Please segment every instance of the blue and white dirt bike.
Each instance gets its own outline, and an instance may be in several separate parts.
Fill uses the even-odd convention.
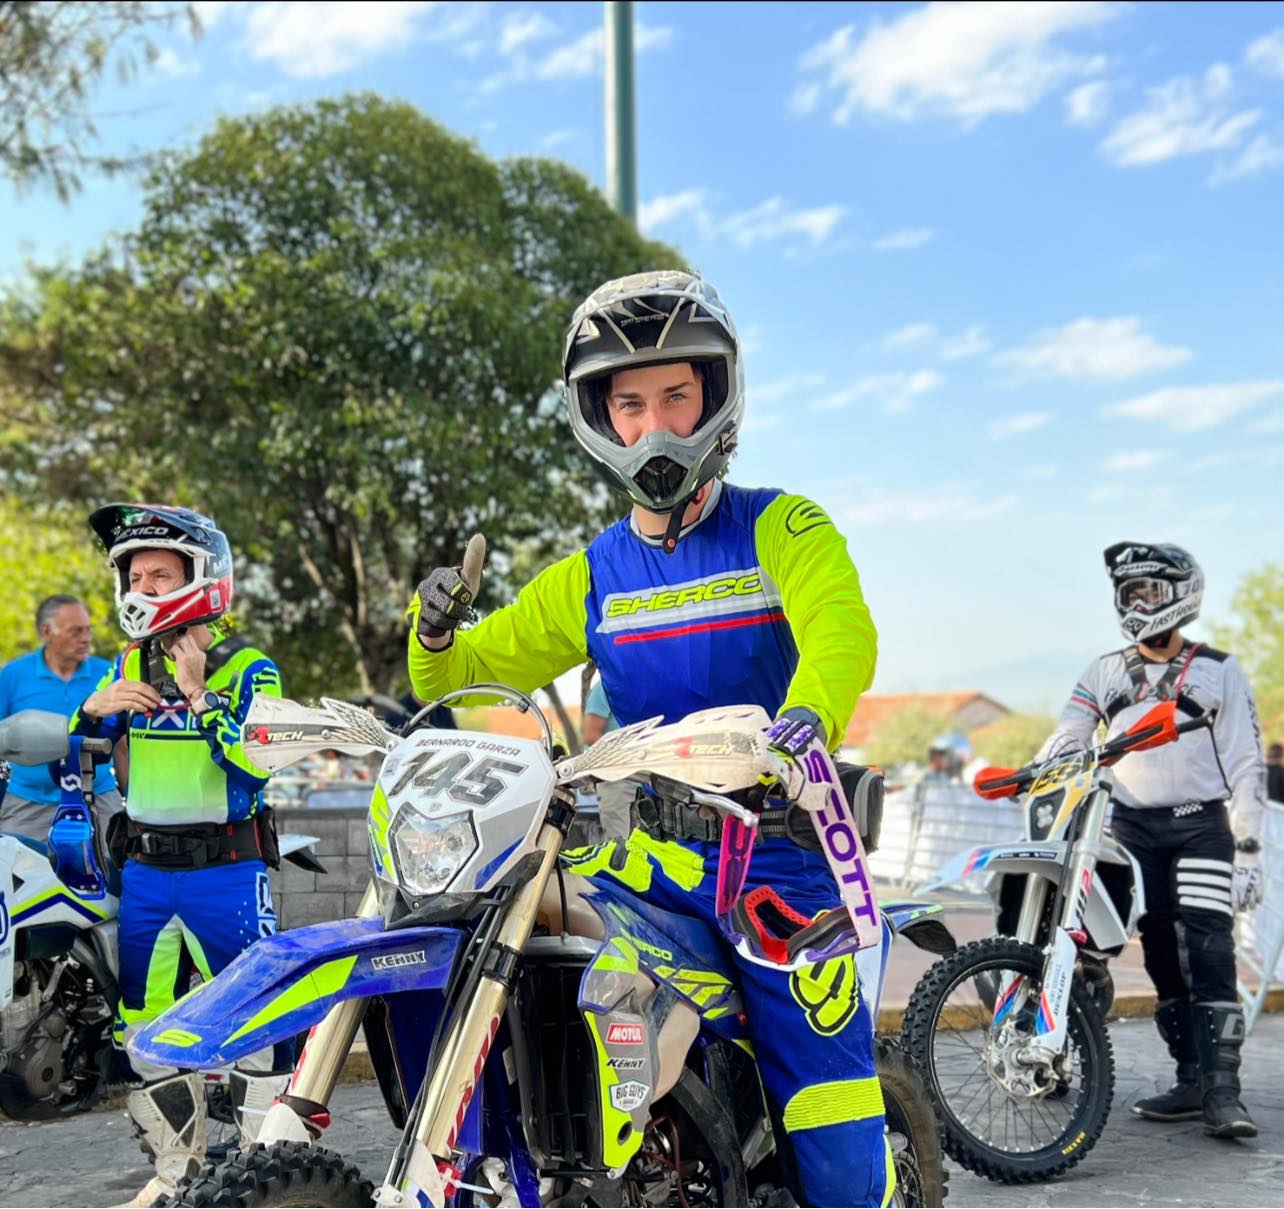
[[[111,1077],[111,1032],[119,996],[117,942],[118,879],[92,809],[80,787],[93,784],[93,762],[110,754],[110,741],[69,736],[65,715],[27,709],[0,722],[0,798],[4,793],[10,763],[29,765],[56,764],[63,802],[52,812],[48,844],[14,834],[0,833],[0,1113],[17,1120],[44,1120],[92,1107]],[[207,1092],[212,1120],[232,1122],[225,1076],[210,1072]],[[285,858],[324,872],[308,849],[313,837],[291,836],[281,839]]]
[[[786,1204],[771,1120],[750,1051],[734,969],[721,938],[700,922],[663,914],[625,891],[565,877],[557,857],[573,817],[573,784],[634,779],[669,799],[757,821],[727,794],[789,767],[767,750],[758,706],[707,711],[662,728],[656,719],[614,732],[576,759],[562,759],[544,716],[529,698],[501,685],[476,685],[427,706],[397,738],[362,710],[328,699],[317,708],[257,697],[243,731],[248,756],[273,771],[323,749],[385,754],[368,815],[373,880],[359,918],[302,928],[265,939],[138,1033],[130,1048],[150,1061],[192,1068],[224,1065],[308,1027],[312,1031],[288,1089],[266,1114],[257,1145],[202,1169],[178,1202],[193,1205],[715,1205]],[[399,1140],[379,1188],[317,1140],[329,1122],[329,1099],[360,1024]],[[940,1205],[946,1188],[937,1126],[920,1077],[891,1040],[880,1043],[879,1062],[902,1204]],[[432,706],[481,695],[531,711],[543,734],[539,740],[427,727]],[[880,942],[859,954],[863,988],[875,1013],[891,939],[898,930],[938,950],[953,944],[930,907],[905,904],[883,913]],[[881,783],[865,800],[881,810]]]

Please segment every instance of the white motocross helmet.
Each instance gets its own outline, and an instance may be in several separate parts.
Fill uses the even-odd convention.
[[[1132,643],[1164,641],[1171,632],[1198,618],[1201,605],[1204,582],[1202,570],[1189,553],[1176,545],[1120,542],[1104,551],[1104,559],[1115,589],[1115,603],[1123,634]]]
[[[608,483],[645,509],[662,514],[679,513],[695,493],[726,466],[734,450],[744,410],[744,381],[739,342],[733,321],[714,288],[696,276],[677,270],[656,270],[609,281],[593,292],[576,310],[567,333],[562,364],[569,414],[574,435]],[[688,362],[700,368],[703,385],[703,411],[697,427],[688,438],[665,432],[651,433],[627,448],[615,432],[605,406],[612,373],[668,362]]]

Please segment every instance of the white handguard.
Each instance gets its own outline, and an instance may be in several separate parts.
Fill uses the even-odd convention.
[[[258,768],[275,772],[321,751],[334,750],[357,756],[391,751],[398,741],[374,716],[362,709],[338,700],[322,698],[319,707],[304,706],[292,700],[255,694],[242,731],[242,744],[247,756]]]

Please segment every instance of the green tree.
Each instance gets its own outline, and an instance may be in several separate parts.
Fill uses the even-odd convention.
[[[1284,734],[1284,563],[1271,563],[1243,578],[1232,599],[1232,624],[1214,627],[1214,641],[1234,654],[1245,669],[1253,686],[1265,743],[1279,741]]]
[[[1050,715],[1017,713],[1008,715],[971,732],[969,737],[975,753],[993,766],[1018,768],[1029,762],[1055,728],[1056,722]]]
[[[888,769],[913,762],[921,765],[926,762],[930,745],[940,734],[958,729],[949,712],[930,709],[918,703],[910,702],[890,712],[873,733],[863,753],[863,758],[868,762]]]
[[[9,495],[0,495],[0,531],[6,535],[0,546],[0,580],[6,587],[0,598],[0,665],[39,646],[34,617],[39,603],[52,594],[67,593],[81,597],[89,610],[94,626],[94,646],[98,654],[115,656],[121,645],[110,578],[103,557],[92,548],[84,516],[51,513],[24,505]]]
[[[91,150],[98,134],[88,108],[94,90],[111,64],[122,81],[133,77],[140,58],[152,62],[160,51],[150,35],[184,21],[194,36],[200,28],[192,5],[169,5],[119,0],[0,0],[0,169],[19,188],[40,184],[51,186],[64,202],[79,187],[82,174],[91,171],[114,173],[140,164],[140,156],[106,156]]]
[[[195,149],[152,174],[140,229],[73,269],[42,269],[0,302],[0,480],[44,499],[166,498],[201,508],[225,526],[241,561],[237,589],[252,605],[246,626],[285,666],[292,691],[394,691],[404,684],[404,608],[416,583],[435,565],[458,563],[470,533],[482,530],[495,550],[483,589],[483,606],[502,602],[513,589],[511,569],[535,567],[579,544],[615,510],[590,478],[568,430],[556,386],[564,327],[575,304],[604,279],[679,259],[670,249],[644,240],[573,170],[551,161],[520,159],[496,164],[410,106],[361,94],[220,121]]]

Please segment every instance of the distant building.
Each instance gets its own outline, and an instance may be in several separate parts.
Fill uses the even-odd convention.
[[[860,698],[854,715],[847,729],[843,745],[844,750],[859,755],[879,728],[895,713],[908,706],[916,706],[926,711],[942,715],[948,722],[947,728],[966,732],[989,724],[1012,713],[1006,706],[982,693],[974,691],[957,692],[896,694],[867,693]]]

